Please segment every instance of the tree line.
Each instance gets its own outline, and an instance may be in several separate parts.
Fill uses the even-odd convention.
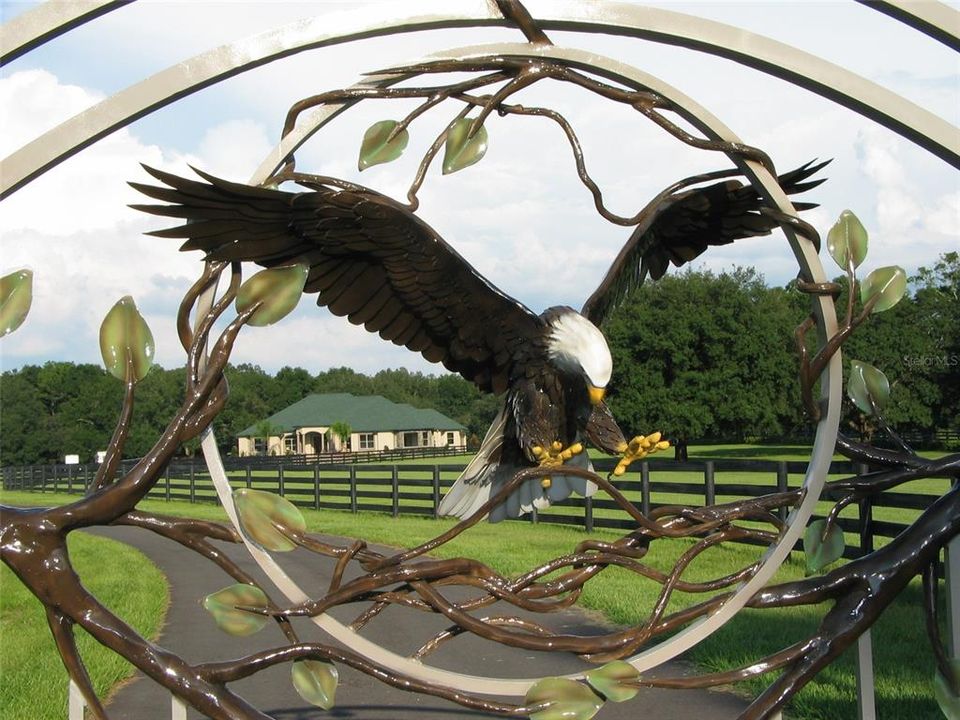
[[[695,440],[758,441],[805,437],[811,431],[800,406],[794,329],[809,311],[809,299],[792,285],[771,288],[755,270],[739,268],[729,272],[686,271],[644,285],[610,318],[604,327],[615,363],[607,402],[628,434],[663,430],[669,437]],[[932,268],[922,268],[911,280],[911,291],[895,308],[873,318],[846,343],[843,359],[867,361],[885,371],[893,386],[887,418],[901,430],[923,432],[935,429],[960,430],[960,260],[956,252],[944,254]],[[0,375],[0,463],[6,465],[62,461],[64,454],[78,454],[86,462],[108,444],[122,400],[122,385],[97,365],[50,361],[42,366],[29,365]],[[311,393],[375,394],[417,407],[431,407],[465,425],[473,444],[480,441],[499,403],[455,374],[433,375],[393,368],[368,376],[343,366],[314,374],[300,367],[285,367],[271,375],[255,365],[239,364],[226,370],[231,396],[216,423],[218,440],[225,452],[234,452],[236,434]],[[183,398],[184,370],[156,368],[138,385],[132,426],[124,454],[132,458],[144,454],[155,441]],[[871,434],[875,429],[847,402],[843,423],[849,433]],[[846,299],[840,296],[836,307],[845,308]]]

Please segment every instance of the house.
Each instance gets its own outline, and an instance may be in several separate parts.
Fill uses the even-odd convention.
[[[347,393],[312,394],[242,431],[238,437],[238,451],[241,456],[264,454],[318,454],[330,452],[355,452],[390,450],[404,448],[463,446],[466,442],[466,427],[433,409],[421,409],[392,402],[381,396],[357,396]],[[339,425],[347,426],[351,434],[344,443],[333,429]],[[263,436],[265,428],[269,433],[269,439]]]

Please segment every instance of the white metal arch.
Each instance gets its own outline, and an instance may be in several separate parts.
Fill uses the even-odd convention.
[[[7,196],[56,164],[120,127],[199,89],[249,69],[302,51],[355,39],[430,28],[507,25],[492,2],[485,0],[459,0],[454,7],[442,0],[419,0],[411,13],[392,3],[374,22],[357,13],[324,18],[323,24],[305,20],[209,51],[145,79],[71,119],[9,156],[1,165],[0,196]],[[804,87],[879,122],[954,165],[960,165],[960,134],[954,126],[875,84],[795,48],[726,25],[678,13],[610,2],[586,3],[569,0],[528,0],[527,5],[544,29],[618,34],[687,47],[726,57]],[[558,48],[545,48],[536,52],[591,68],[628,83],[641,83],[672,99],[702,131],[716,138],[736,139],[720,121],[675,90],[638,71],[607,59]],[[48,11],[57,3],[41,5],[46,18],[36,14],[3,32],[3,46],[23,52],[73,26],[126,4],[122,2],[82,2],[67,24]],[[808,476],[808,496],[817,496],[834,444],[841,381],[839,357],[833,359],[822,384],[830,400],[825,418],[821,421]],[[913,4],[885,2],[878,9],[899,18],[916,18],[915,25],[947,45],[956,41],[959,13],[939,3]],[[456,684],[480,692],[522,694],[533,680],[476,678],[435,670],[398,656],[387,665],[425,679]],[[719,612],[660,647],[633,658],[638,668],[649,668],[672,656],[717,627],[739,608],[729,602]],[[745,163],[746,170],[780,209],[791,211],[789,203],[765,169]],[[826,279],[809,244],[790,238],[798,260],[816,282]],[[287,152],[311,132],[309,122],[297,130],[303,137],[291,136],[264,162],[257,175],[266,175]],[[804,505],[794,513],[788,536],[796,540],[813,506]],[[827,301],[819,300],[822,334],[836,331],[833,310]],[[768,553],[765,566],[778,563],[790,549],[786,539]],[[762,583],[759,573],[737,597],[756,589],[751,583]],[[366,641],[357,636],[348,639],[354,648]],[[510,51],[530,55],[528,45]],[[467,50],[459,57],[483,51]],[[4,61],[16,55],[5,51]]]
[[[418,0],[408,12],[404,3],[385,4],[374,20],[366,13],[347,13],[300,21],[216,48],[174,65],[118,93],[70,119],[9,155],[0,165],[0,198],[5,197],[41,173],[110,133],[182,97],[241,72],[302,51],[358,39],[426,29],[507,25],[492,0]],[[960,132],[955,126],[877,84],[801,50],[725,24],[675,12],[612,2],[585,3],[574,0],[529,0],[530,11],[545,29],[617,34],[678,45],[725,57],[787,80],[849,108],[893,130],[954,165],[960,167]]]

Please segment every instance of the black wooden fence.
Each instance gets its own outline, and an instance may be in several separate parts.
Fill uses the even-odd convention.
[[[227,459],[226,468],[234,487],[249,487],[278,493],[297,505],[308,508],[384,512],[394,515],[436,516],[440,500],[462,470],[464,465],[422,464],[374,464],[286,463],[277,458],[269,465],[246,458]],[[676,461],[654,460],[637,463],[631,471],[615,482],[616,486],[645,513],[664,504],[705,505],[780,492],[800,485],[807,466],[805,462],[753,460]],[[875,538],[894,538],[926,507],[936,499],[937,495],[902,492],[889,492],[843,511],[840,528],[859,539],[848,538],[846,556],[855,557],[874,548]],[[592,498],[572,497],[558,505],[522,519],[526,521],[580,526],[589,532],[599,528],[628,529],[636,525],[603,493]],[[82,494],[96,475],[97,465],[36,465],[2,468],[3,486],[7,490],[52,491]],[[155,499],[216,502],[215,491],[202,459],[171,462],[148,496]],[[836,477],[858,474],[866,469],[847,462],[833,462],[829,475]],[[614,460],[597,460],[597,471],[611,470]]]

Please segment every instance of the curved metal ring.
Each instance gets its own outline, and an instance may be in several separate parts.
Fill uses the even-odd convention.
[[[839,420],[842,380],[841,360],[838,352],[825,370],[821,385],[827,409],[818,424],[811,459],[804,482],[805,494],[802,503],[792,511],[779,541],[765,552],[758,571],[710,616],[701,619],[664,642],[628,660],[641,672],[659,665],[689,649],[723,626],[771,579],[801,536],[822,490],[833,455]],[[740,139],[714,115],[672,86],[631,66],[581,50],[522,44],[505,44],[452,50],[435,55],[429,59],[479,60],[502,56],[550,58],[632,87],[649,89],[671,101],[681,115],[712,139],[741,143]],[[321,615],[312,620],[336,639],[378,663],[421,680],[453,686],[478,693],[521,696],[540,678],[484,678],[435,668],[386,650],[329,616]],[[252,185],[264,181],[274,169],[276,160],[287,156],[344,108],[337,106],[316,111],[272,151],[251,180]],[[742,169],[767,202],[792,217],[797,213],[773,176],[758,163],[731,157]],[[238,523],[231,490],[212,432],[203,439],[202,446],[220,500],[234,524]],[[303,602],[309,598],[270,555],[245,540],[249,551],[274,583],[293,604]],[[803,273],[814,282],[828,281],[815,248],[785,225],[784,231]],[[821,340],[836,333],[837,323],[832,299],[821,295],[813,300]],[[376,76],[360,84],[366,86],[384,84],[385,76]]]

